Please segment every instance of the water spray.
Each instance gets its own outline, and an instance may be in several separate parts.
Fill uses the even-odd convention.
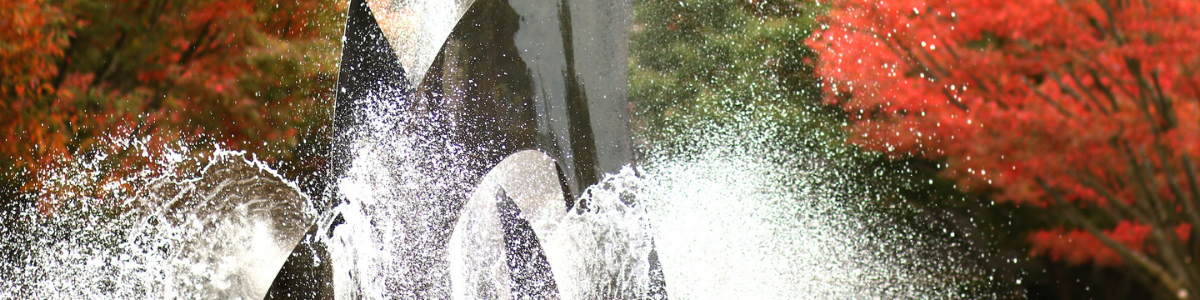
[[[618,272],[626,283],[598,277],[585,266],[598,264],[582,258],[579,240],[597,240],[605,237],[571,236],[569,216],[589,209],[590,187],[632,165],[634,153],[630,132],[625,77],[632,1],[500,0],[459,1],[451,3],[398,3],[355,0],[350,3],[338,83],[335,112],[332,163],[325,205],[318,205],[323,217],[305,234],[274,281],[266,298],[332,299],[339,296],[372,297],[370,289],[340,287],[371,285],[369,276],[338,271],[334,262],[340,259],[362,262],[365,254],[339,256],[329,249],[339,230],[347,232],[362,218],[344,215],[355,202],[372,203],[380,198],[405,202],[409,226],[395,233],[406,241],[401,257],[376,259],[403,260],[393,275],[405,278],[387,286],[387,291],[405,290],[418,297],[471,299],[478,298],[665,298],[665,280],[649,240],[631,266]],[[361,202],[352,198],[363,195],[361,175],[382,175],[390,192]],[[372,180],[364,190],[380,190]]]

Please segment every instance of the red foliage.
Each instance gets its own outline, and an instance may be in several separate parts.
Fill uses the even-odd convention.
[[[1200,196],[1184,192],[1192,182],[1185,177],[1186,157],[1200,154],[1200,41],[1200,2],[1185,0],[1137,1],[1081,0],[1037,0],[1020,2],[992,0],[837,0],[809,44],[823,55],[817,67],[826,80],[826,101],[842,106],[851,114],[854,143],[895,156],[918,156],[944,162],[942,175],[956,180],[959,188],[973,192],[993,192],[997,200],[1040,206],[1055,205],[1054,195],[1087,211],[1110,211],[1118,217],[1097,224],[1119,224],[1106,235],[1137,252],[1149,252],[1148,228],[1190,228],[1184,204]],[[1058,229],[1031,234],[1034,252],[1077,262],[1117,263],[1116,253],[1085,232]],[[1148,212],[1149,218],[1136,218],[1138,212]]]
[[[0,2],[0,128],[0,180],[11,180],[14,169],[23,169],[34,175],[54,161],[84,153],[106,135],[133,130],[127,134],[152,136],[161,141],[205,137],[231,148],[251,151],[268,160],[281,155],[270,147],[286,148],[297,142],[297,128],[316,120],[332,86],[340,11],[331,0],[306,0],[277,3],[253,0],[147,1],[109,0],[17,0]]]
[[[19,134],[43,144],[64,144],[62,137],[54,135],[43,127],[33,128],[23,128],[16,123],[31,109],[35,107],[34,99],[54,93],[51,78],[59,72],[56,62],[63,58],[66,45],[68,41],[68,20],[62,11],[49,5],[42,0],[16,0],[0,2],[0,95],[6,99],[0,106],[0,134],[3,134],[4,141],[0,143],[0,153],[11,155],[23,152],[34,152],[38,154],[55,153],[55,149],[39,148],[23,149],[12,136]],[[60,117],[40,121],[62,121]]]
[[[1029,238],[1033,244],[1030,254],[1039,255],[1047,255],[1054,259],[1063,259],[1071,263],[1078,264],[1092,262],[1103,265],[1118,265],[1123,262],[1116,252],[1102,244],[1097,238],[1089,233],[1078,230],[1065,231],[1061,229],[1033,232]],[[1147,239],[1153,229],[1146,225],[1125,221],[1120,223],[1113,229],[1105,232],[1108,236],[1126,246],[1137,251],[1153,251],[1153,247],[1147,246]],[[1190,237],[1191,226],[1187,224],[1180,224],[1174,228],[1174,233],[1186,241]]]

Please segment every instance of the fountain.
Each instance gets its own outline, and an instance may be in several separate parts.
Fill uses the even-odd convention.
[[[607,207],[593,204],[589,187],[631,165],[632,149],[624,90],[630,3],[603,1],[506,1],[482,0],[440,4],[351,1],[337,98],[334,177],[328,197],[341,200],[328,209],[324,224],[315,225],[280,273],[268,297],[361,297],[378,291],[425,298],[665,298],[664,281],[646,232],[630,236],[641,243],[623,269],[607,273],[594,244],[581,241],[612,238],[573,228],[588,222],[567,217]],[[446,22],[455,18],[411,21],[413,14],[426,16],[435,11],[450,16],[462,16],[457,25]],[[397,227],[378,230],[381,215],[404,219]],[[358,251],[395,238],[383,253],[367,254]],[[406,15],[407,27],[388,22],[388,15]],[[337,270],[341,263],[372,265],[352,270]],[[403,277],[380,285],[374,279]],[[441,45],[438,52],[426,51],[433,45]],[[624,199],[624,205],[636,206],[633,199]]]
[[[878,222],[861,219],[848,203],[869,198],[873,188],[845,185],[827,156],[760,146],[780,129],[748,118],[737,127],[697,125],[696,132],[680,134],[698,148],[683,156],[653,148],[636,149],[631,136],[626,74],[633,1],[575,0],[500,0],[396,1],[352,0],[349,5],[335,109],[332,161],[324,192],[310,199],[264,165],[237,152],[220,150],[187,176],[160,175],[131,184],[155,213],[124,217],[107,225],[89,218],[67,220],[72,229],[15,234],[36,252],[12,271],[0,270],[0,298],[82,298],[98,295],[109,298],[298,299],[503,299],[654,299],[677,298],[953,298],[972,270],[928,259],[923,236],[902,230],[899,238],[866,234]],[[191,161],[168,152],[163,175]],[[71,183],[91,165],[59,169]],[[87,237],[73,243],[60,236]],[[37,240],[40,232],[56,237]]]

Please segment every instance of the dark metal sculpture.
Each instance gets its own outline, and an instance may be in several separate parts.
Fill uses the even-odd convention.
[[[419,82],[410,82],[402,64],[365,0],[351,0],[338,83],[330,182],[344,175],[352,163],[351,144],[357,136],[350,129],[369,120],[359,112],[374,99],[389,99],[408,109],[422,111],[448,123],[461,124],[442,134],[466,150],[455,165],[466,166],[467,171],[448,180],[475,186],[501,160],[522,150],[534,149],[553,157],[565,212],[587,187],[633,161],[626,96],[627,43],[633,4],[627,0],[476,0],[466,11]],[[266,297],[270,299],[329,299],[333,297],[330,259],[324,245],[316,241],[320,235],[330,236],[340,217],[328,215],[311,228],[281,270]],[[424,222],[451,229],[472,190],[440,191],[438,198],[430,201],[429,208],[450,213]],[[505,237],[518,248],[517,255],[535,255],[539,250],[528,223],[515,222],[505,226]],[[652,251],[652,295],[665,296],[662,275]],[[447,247],[449,233],[413,233],[429,235],[433,247]],[[326,214],[338,200],[334,191],[325,194],[334,201],[317,209]],[[547,295],[544,290],[522,288],[517,294]],[[534,268],[512,272],[528,277]],[[413,285],[445,284],[440,282],[418,282]]]

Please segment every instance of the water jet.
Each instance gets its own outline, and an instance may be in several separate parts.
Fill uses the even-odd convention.
[[[563,235],[550,239],[555,226],[569,211],[586,206],[588,187],[632,164],[633,153],[625,91],[625,74],[631,3],[627,1],[476,0],[446,4],[355,1],[350,2],[337,94],[331,187],[323,221],[313,226],[282,270],[267,297],[321,298],[369,294],[363,278],[377,276],[339,272],[330,262],[339,259],[327,248],[348,219],[372,218],[383,211],[373,207],[349,217],[337,208],[360,200],[358,188],[389,191],[382,198],[400,203],[404,227],[393,232],[404,249],[387,252],[391,276],[406,277],[382,288],[388,292],[427,298],[502,298],[519,297],[575,299],[595,293],[578,289],[600,289],[617,298],[664,298],[664,281],[652,247],[644,246],[638,261],[637,275],[621,279],[637,283],[613,283],[613,278],[586,278],[579,256],[590,257]],[[429,20],[422,14],[434,11],[461,17],[455,24]],[[398,27],[388,14],[403,14],[409,27]],[[356,287],[339,289],[341,279]],[[589,280],[606,284],[586,285]]]

